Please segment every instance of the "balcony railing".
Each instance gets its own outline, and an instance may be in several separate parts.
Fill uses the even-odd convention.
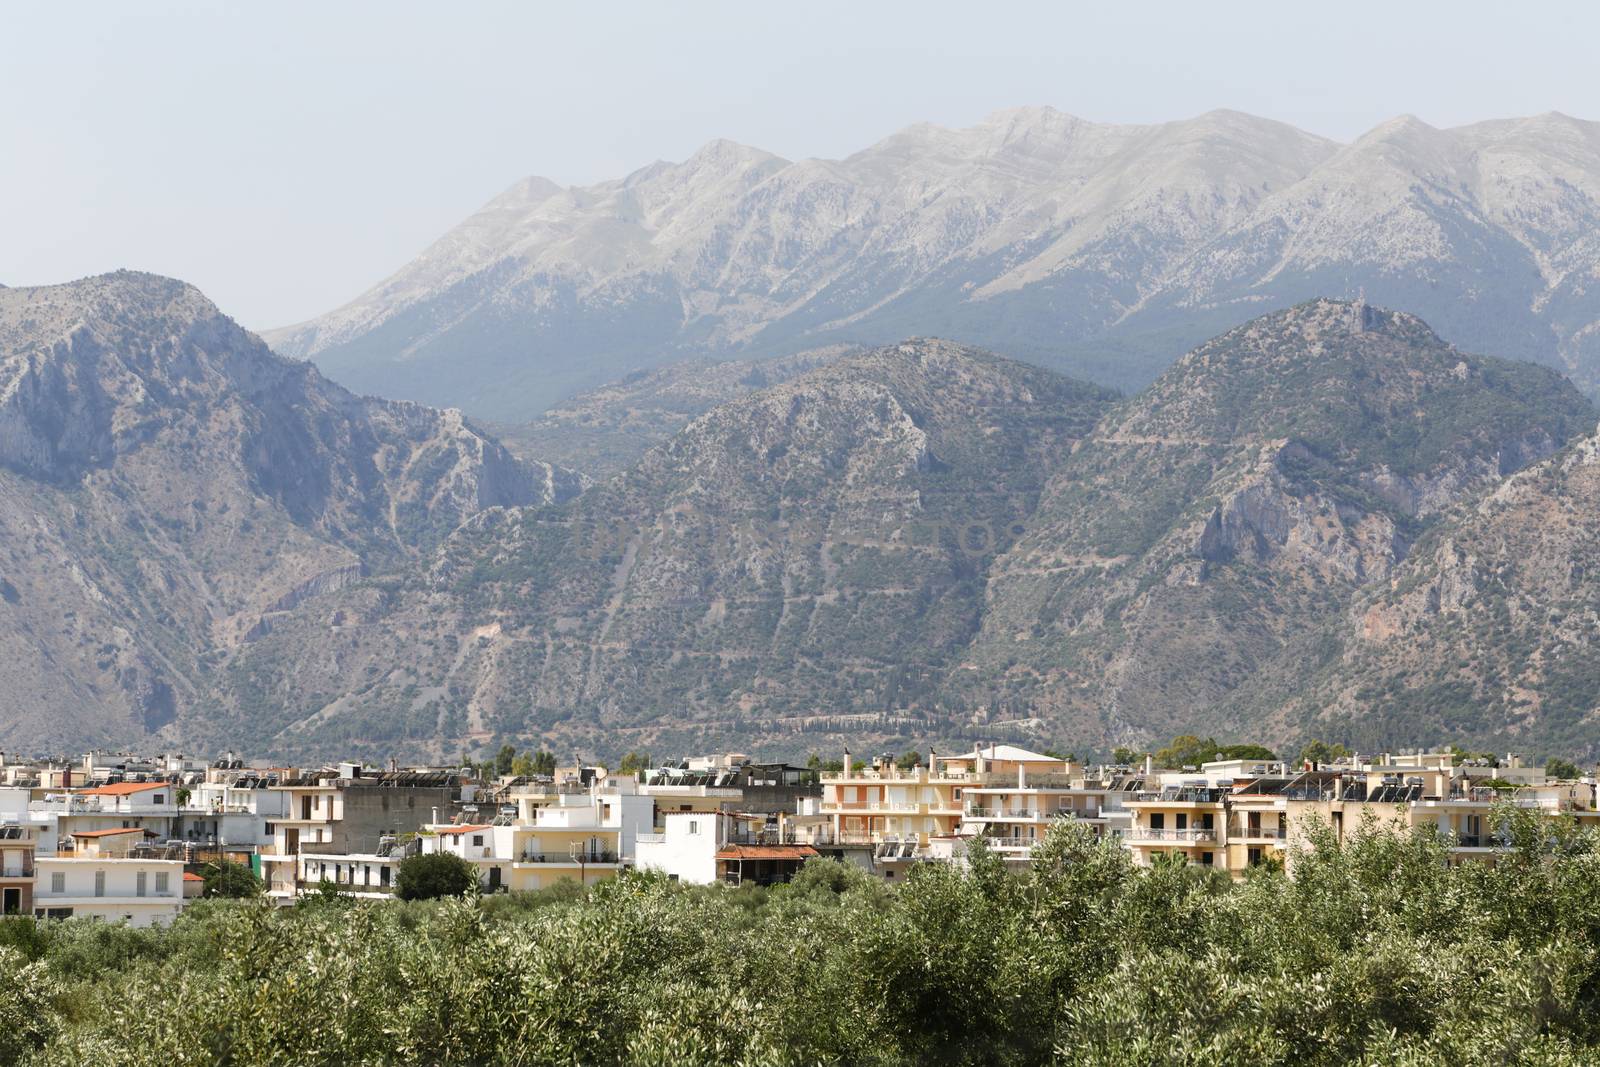
[[[1509,838],[1501,834],[1490,833],[1488,834],[1478,834],[1444,835],[1445,841],[1457,848],[1502,848],[1509,847]]]
[[[394,895],[395,887],[392,883],[388,885],[352,883],[344,881],[299,879],[295,881],[295,888],[300,892],[319,892],[324,883],[330,886],[336,891],[342,893],[370,893],[384,895]]]
[[[14,879],[19,878],[32,878],[36,872],[32,863],[24,863],[22,864],[9,864],[0,869],[0,878]]]
[[[1217,839],[1215,829],[1155,829],[1136,826],[1127,833],[1127,839],[1131,841],[1165,841],[1188,843],[1198,843],[1213,842]]]
[[[1134,803],[1218,803],[1231,794],[1227,789],[1194,788],[1168,789],[1158,791],[1142,791],[1134,794]]]
[[[1246,840],[1286,840],[1287,832],[1286,827],[1263,827],[1259,826],[1251,827],[1247,826],[1238,832]]]
[[[569,865],[574,863],[591,864],[616,864],[620,861],[617,853],[609,851],[582,852],[575,855],[568,852],[540,852],[526,851],[520,854],[516,862],[524,863]]]

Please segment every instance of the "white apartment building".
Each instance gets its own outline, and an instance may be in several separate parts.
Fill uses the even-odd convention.
[[[190,787],[188,795],[180,807],[176,837],[200,846],[228,851],[256,852],[273,843],[277,821],[287,818],[290,810],[290,795],[259,778],[243,777],[197,783]]]
[[[566,879],[588,884],[613,877],[634,859],[637,836],[653,831],[656,800],[629,778],[594,779],[588,784],[534,784],[510,791],[504,797],[507,812],[488,823],[430,824],[421,840],[422,851],[453,853],[478,867],[484,891],[544,889]]]
[[[380,900],[391,898],[395,891],[399,865],[413,850],[396,846],[381,852],[358,854],[326,854],[302,853],[294,857],[295,885],[290,887],[275,883],[269,890],[270,895],[280,898],[290,898],[320,891],[325,881],[341,894],[359,899]]]
[[[714,882],[770,884],[789,881],[805,862],[819,853],[809,845],[771,841],[761,829],[765,824],[765,816],[744,816],[725,813],[674,812],[664,815],[662,831],[637,835],[635,864],[638,869],[662,872],[673,880],[691,884],[709,884]]]
[[[44,798],[30,803],[31,814],[55,818],[56,835],[62,842],[83,832],[111,829],[143,828],[154,838],[165,840],[172,838],[180,811],[178,800],[178,787],[169,782],[124,782],[78,790],[47,793]]]
[[[34,915],[40,918],[87,917],[139,926],[163,925],[172,921],[185,904],[182,860],[142,858],[130,854],[122,839],[141,840],[143,831],[134,830],[124,832],[108,831],[86,838],[73,853],[35,856]]]

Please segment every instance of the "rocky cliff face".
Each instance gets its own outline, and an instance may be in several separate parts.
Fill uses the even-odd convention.
[[[1506,479],[1491,492],[1453,508],[1385,582],[1372,585],[1328,626],[1298,688],[1261,687],[1250,695],[1258,711],[1270,711],[1283,728],[1309,733],[1335,731],[1368,745],[1388,744],[1404,730],[1417,741],[1450,739],[1493,746],[1508,744],[1544,751],[1593,754],[1600,699],[1593,644],[1600,617],[1600,537],[1593,518],[1600,505],[1600,440],[1590,433],[1550,459]]]
[[[427,574],[298,612],[238,661],[227,714],[193,725],[221,736],[255,728],[257,743],[271,747],[313,746],[334,735],[384,744],[453,745],[499,735],[557,736],[588,745],[631,739],[763,736],[822,728],[840,714],[870,721],[931,693],[945,664],[971,637],[982,611],[982,573],[997,549],[1013,541],[1036,501],[1046,474],[1112,399],[1102,390],[945,342],[915,341],[838,361],[701,414],[622,475],[561,508],[488,511],[449,539]]]
[[[882,344],[919,332],[954,337],[1124,389],[1143,388],[1184,349],[1261,313],[1321,295],[1358,296],[1420,313],[1455,344],[1565,368],[1585,389],[1600,386],[1600,239],[1600,126],[1553,114],[1439,131],[1407,116],[1343,146],[1268,121],[1226,111],[1154,126],[1105,126],[1040,108],[1000,112],[968,130],[916,125],[845,159],[791,161],[721,140],[680,164],[655,163],[620,180],[567,190],[537,178],[519,183],[374,289],[324,317],[267,335],[282,353],[310,357],[349,385],[521,422],[575,391],[686,355],[773,356],[829,343]]]
[[[1254,683],[1297,676],[1299,650],[1366,591],[1393,579],[1443,512],[1498,485],[1505,472],[1556,450],[1595,417],[1587,401],[1551,370],[1459,353],[1410,315],[1322,300],[1259,319],[1193,351],[1143,394],[1121,403],[1092,387],[942,341],[915,341],[853,356],[744,395],[698,416],[627,471],[562,508],[489,510],[455,532],[423,575],[372,583],[290,613],[235,663],[224,709],[195,727],[222,736],[250,724],[260,746],[314,748],[331,737],[433,750],[506,734],[599,748],[757,744],[797,752],[842,733],[897,742],[986,732],[1047,745],[1146,742],[1189,726],[1259,735],[1284,721],[1239,710]]]
[[[1195,349],[1132,399],[948,341],[918,339],[756,378],[756,365],[621,385],[589,407],[603,429],[640,417],[666,439],[589,490],[558,468],[523,466],[456,413],[350,396],[307,366],[276,358],[184,285],[143,275],[114,275],[58,288],[0,292],[0,742],[113,742],[155,731],[184,743],[290,754],[443,753],[498,738],[604,750],[740,745],[800,753],[847,734],[892,745],[985,733],[1038,745],[1147,742],[1186,728],[1274,741],[1321,732],[1390,743],[1432,736],[1577,741],[1589,721],[1590,483],[1595,481],[1594,409],[1552,370],[1458,352],[1415,317],[1356,302],[1315,301],[1259,318]]]
[[[1371,584],[1388,579],[1443,509],[1495,486],[1505,472],[1551,453],[1591,419],[1590,407],[1557,375],[1535,367],[1462,354],[1439,340],[1419,319],[1358,304],[1318,301],[1253,321],[1191,352],[1147,390],[1108,416],[1055,473],[1027,533],[991,570],[984,625],[965,665],[971,699],[1001,707],[1039,707],[1095,743],[1105,736],[1143,743],[1182,727],[1209,730],[1230,719],[1235,691],[1266,676],[1297,677],[1296,646]]]
[[[259,627],[261,619],[364,572],[401,565],[484,508],[554,502],[577,488],[563,472],[529,469],[453,413],[352,396],[305,365],[278,358],[189,287],[166,278],[124,272],[53,287],[5,290],[0,296],[0,573],[11,594],[0,607],[0,740],[9,745],[120,740],[172,725],[207,689],[210,672]]]

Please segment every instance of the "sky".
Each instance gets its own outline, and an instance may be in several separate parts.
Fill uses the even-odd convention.
[[[86,0],[0,6],[0,264],[0,285],[44,285],[127,266],[190,280],[244,325],[258,330],[297,322],[341,305],[390,273],[502,189],[530,173],[575,185],[619,176],[657,159],[682,160],[711,138],[726,137],[792,158],[844,156],[916,121],[965,126],[1000,108],[1045,104],[1096,122],[1160,122],[1228,106],[1347,141],[1394,115],[1411,113],[1438,127],[1553,110],[1600,120],[1600,78],[1593,73],[1600,4],[1451,2],[1238,3],[898,2],[699,3],[373,2],[231,4]]]

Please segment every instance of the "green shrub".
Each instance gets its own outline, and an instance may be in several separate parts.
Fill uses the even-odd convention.
[[[476,891],[479,886],[479,876],[475,866],[450,853],[439,852],[409,856],[400,863],[396,873],[396,895],[404,901],[430,900],[442,897],[459,896]]]

